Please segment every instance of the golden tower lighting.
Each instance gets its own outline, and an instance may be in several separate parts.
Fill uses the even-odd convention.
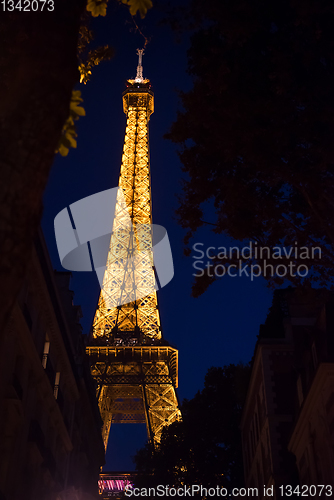
[[[155,289],[156,277],[151,255],[152,241],[151,229],[152,215],[148,123],[154,108],[154,97],[149,79],[143,79],[142,57],[144,50],[136,50],[139,57],[136,79],[127,81],[127,88],[123,93],[123,108],[127,119],[119,184],[120,188],[116,203],[113,227],[102,287],[92,329],[92,338],[87,350],[90,358],[91,372],[97,383],[97,395],[103,423],[103,437],[106,449],[111,423],[146,423],[149,439],[154,442],[159,442],[163,427],[181,418],[176,392],[178,381],[178,351],[162,339],[157,296]]]

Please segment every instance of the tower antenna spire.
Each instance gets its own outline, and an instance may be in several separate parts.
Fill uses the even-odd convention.
[[[136,83],[143,83],[144,80],[143,75],[142,57],[144,53],[144,49],[137,49],[137,54],[139,57],[137,68],[137,74],[135,80]]]

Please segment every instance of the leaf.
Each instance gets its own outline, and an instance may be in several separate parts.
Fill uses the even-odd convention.
[[[80,73],[80,83],[82,83],[86,84],[89,80],[92,73],[83,62],[82,64],[80,64],[78,68]]]
[[[67,148],[64,144],[60,143],[58,147],[58,150],[56,152],[60,153],[60,155],[64,157],[68,155],[69,149],[70,148]]]
[[[72,93],[71,102],[75,102],[78,103],[83,102],[83,100],[81,96],[81,91],[79,90],[73,90]]]
[[[78,53],[81,54],[91,42],[93,39],[93,32],[89,29],[87,25],[83,24],[82,23],[79,30],[78,49]]]
[[[73,91],[72,92],[72,96],[70,104],[70,112],[73,112],[75,116],[76,115],[81,116],[85,116],[85,111],[83,107],[79,106],[79,104],[84,101],[83,100],[81,96],[81,91],[75,90]],[[79,118],[74,116],[73,119],[75,120]]]
[[[77,135],[76,130],[75,123],[79,118],[81,116],[85,116],[85,111],[83,107],[78,105],[83,101],[81,95],[81,91],[77,90],[73,90],[70,105],[70,112],[69,116],[64,124],[61,136],[56,153],[58,152],[63,156],[67,156],[70,148],[77,148],[77,143],[76,139]]]
[[[122,4],[123,3],[129,6],[130,13],[132,16],[136,15],[137,11],[139,11],[141,18],[144,18],[146,14],[148,9],[152,8],[152,1],[150,0],[122,0]]]
[[[87,11],[90,11],[93,17],[104,16],[106,16],[107,6],[107,1],[101,0],[88,0],[87,7],[86,6]]]
[[[77,146],[77,142],[75,138],[77,135],[75,131],[70,129],[68,130],[67,130],[65,134],[65,138],[69,141],[70,147],[76,148]]]
[[[70,110],[71,110],[75,113],[80,116],[85,116],[85,112],[84,108],[73,103],[71,103]]]

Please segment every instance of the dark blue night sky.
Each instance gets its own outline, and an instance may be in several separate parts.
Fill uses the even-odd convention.
[[[209,367],[250,360],[255,344],[259,326],[265,319],[271,302],[272,294],[263,278],[255,278],[252,283],[249,278],[223,278],[212,285],[205,294],[196,299],[191,297],[191,286],[193,279],[192,257],[183,256],[183,229],[177,224],[174,213],[177,206],[176,194],[181,192],[182,172],[175,145],[162,138],[175,118],[180,105],[177,90],[189,90],[192,81],[186,72],[188,39],[175,44],[170,28],[158,24],[163,16],[156,6],[140,24],[150,41],[143,59],[144,77],[150,78],[155,94],[155,111],[150,120],[150,142],[153,208],[153,221],[166,227],[172,247],[175,275],[172,281],[158,293],[163,333],[164,337],[179,350],[179,399],[190,398],[203,386],[204,377]],[[44,212],[42,225],[54,269],[61,270],[54,234],[53,221],[58,212],[75,201],[103,190],[117,186],[122,153],[125,119],[122,107],[122,95],[125,79],[135,77],[137,61],[136,49],[143,46],[143,38],[129,29],[133,26],[125,6],[115,5],[110,1],[108,17],[94,20],[96,42],[102,45],[109,43],[115,50],[115,58],[94,69],[91,81],[78,87],[82,92],[86,114],[78,123],[78,148],[71,150],[67,158],[56,156],[44,198]],[[129,470],[134,468],[130,457],[146,441],[146,426],[117,425],[112,428],[105,470]],[[98,281],[95,274],[74,272],[72,282],[76,303],[81,305],[83,313],[82,323],[85,334],[89,332],[99,293]],[[203,242],[205,246],[230,246],[231,239],[214,234],[207,225],[199,231],[192,243]],[[206,217],[210,218],[210,207]]]

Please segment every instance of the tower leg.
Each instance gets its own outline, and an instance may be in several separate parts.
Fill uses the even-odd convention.
[[[147,384],[143,386],[143,391],[144,395],[143,399],[145,407],[145,413],[147,416],[147,428],[150,440],[155,444],[160,442],[163,427],[169,425],[175,421],[181,419],[181,414],[179,407],[175,389],[172,384]]]
[[[102,386],[100,392],[99,396],[98,401],[101,417],[103,422],[102,433],[103,442],[104,442],[105,451],[106,453],[109,436],[112,419],[112,401],[110,391],[111,388],[107,386]]]
[[[111,346],[106,348],[87,346],[91,361],[91,372],[98,384],[97,394],[101,416],[103,421],[103,438],[106,449],[112,423],[146,423],[149,441],[156,445],[160,442],[163,427],[181,419],[181,414],[176,392],[177,376],[177,350],[168,346],[152,346],[118,347]]]

